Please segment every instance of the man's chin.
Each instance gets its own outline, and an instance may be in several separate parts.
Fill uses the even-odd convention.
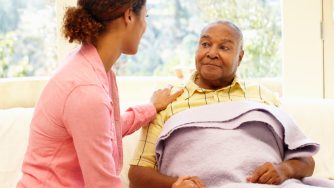
[[[205,70],[207,71],[202,71],[200,75],[202,78],[208,81],[213,81],[213,82],[221,79],[222,76],[222,72],[214,70]]]

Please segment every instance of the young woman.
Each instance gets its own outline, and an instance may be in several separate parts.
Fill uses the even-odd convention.
[[[76,7],[68,8],[65,15],[63,31],[66,38],[71,42],[77,42],[81,44],[80,48],[68,57],[63,65],[50,80],[44,90],[36,107],[31,124],[29,143],[22,168],[23,176],[16,187],[39,188],[37,187],[58,188],[69,187],[73,188],[90,187],[101,187],[116,188],[121,187],[121,181],[119,177],[122,167],[122,137],[130,134],[142,126],[146,125],[155,118],[156,112],[162,110],[182,92],[171,94],[169,89],[159,90],[153,94],[150,104],[130,108],[121,117],[120,112],[118,93],[115,76],[111,68],[121,54],[133,54],[137,52],[139,42],[146,27],[146,0],[78,0]]]

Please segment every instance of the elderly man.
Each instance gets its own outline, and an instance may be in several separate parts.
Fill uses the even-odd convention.
[[[243,47],[243,35],[237,26],[230,22],[226,21],[219,21],[210,24],[203,29],[200,38],[196,54],[196,71],[192,76],[188,83],[184,86],[184,93],[174,102],[169,105],[165,110],[160,112],[156,119],[150,125],[142,130],[142,135],[129,171],[130,187],[135,188],[149,188],[204,187],[204,182],[194,174],[182,174],[191,176],[179,177],[171,177],[158,172],[155,149],[159,135],[166,121],[179,112],[195,107],[211,104],[235,101],[250,100],[274,106],[279,106],[279,101],[275,94],[264,88],[259,85],[247,83],[241,80],[236,77],[236,71],[242,60],[244,54]],[[266,163],[260,165],[251,172],[248,177],[245,177],[245,182],[265,184],[280,184],[284,181],[290,178],[294,178],[299,179],[313,174],[314,166],[314,161],[312,157],[303,157],[286,160],[278,164]]]

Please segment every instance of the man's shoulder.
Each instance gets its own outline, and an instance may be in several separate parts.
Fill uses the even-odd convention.
[[[275,83],[271,83],[267,81],[264,81],[260,79],[238,79],[238,81],[237,81],[243,89],[247,90],[256,89],[260,89],[258,88],[265,90],[269,92],[278,92],[276,91],[275,90]]]
[[[259,97],[263,102],[277,106],[279,106],[281,103],[279,97],[280,99],[280,96],[279,91],[274,90],[273,87],[275,86],[271,86],[269,82],[263,82],[263,80],[259,79],[251,80],[253,79],[246,79],[244,80],[240,80],[239,83],[243,89],[247,96],[248,95],[253,97],[255,96]]]

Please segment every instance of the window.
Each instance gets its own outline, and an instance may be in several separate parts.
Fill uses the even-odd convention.
[[[56,28],[54,0],[0,0],[1,5],[0,10],[0,77],[38,76],[42,76],[49,75],[57,65],[56,52]]]
[[[149,16],[147,19],[148,27],[141,42],[138,54],[134,56],[122,56],[115,65],[116,74],[124,76],[175,76],[175,69],[191,70],[194,66],[194,58],[200,32],[203,26],[215,20],[224,19],[232,21],[240,27],[244,34],[245,42],[245,56],[237,74],[244,78],[255,77],[280,77],[282,72],[281,43],[281,15],[280,0],[189,0],[185,1],[181,0],[153,0],[147,2]],[[56,54],[62,54],[56,51],[56,28],[61,26],[56,26],[56,21],[54,8],[55,0],[0,0],[1,4],[0,11],[0,77],[29,76],[39,76],[50,75],[54,70],[58,62]],[[62,3],[61,7],[71,2],[75,5],[76,0],[67,1],[61,0],[56,3]],[[59,51],[67,47],[58,47]]]

